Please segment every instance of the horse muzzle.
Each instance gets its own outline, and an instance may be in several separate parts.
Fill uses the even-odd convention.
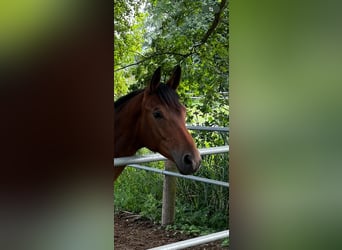
[[[178,155],[178,157],[174,157],[174,160],[178,169],[181,174],[187,175],[195,173],[200,167],[201,163],[201,157],[198,151],[195,153],[185,153],[181,155]]]

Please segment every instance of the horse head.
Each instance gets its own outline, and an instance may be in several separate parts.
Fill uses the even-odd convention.
[[[201,157],[192,137],[188,131],[185,124],[186,108],[180,102],[176,90],[179,85],[181,76],[181,70],[180,66],[176,66],[172,75],[165,84],[160,82],[161,76],[161,69],[160,67],[155,71],[149,84],[143,93],[140,126],[139,125],[141,139],[147,148],[160,153],[170,160],[174,161],[180,173],[185,174],[191,174],[197,171],[200,166],[201,161]]]

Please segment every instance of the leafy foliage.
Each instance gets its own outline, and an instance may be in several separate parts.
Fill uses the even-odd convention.
[[[131,79],[132,75],[128,72],[123,70],[117,72],[116,69],[122,64],[127,64],[133,62],[136,54],[141,52],[141,45],[143,42],[143,35],[144,31],[143,27],[143,21],[146,14],[142,13],[139,3],[144,3],[144,1],[134,0],[114,0],[114,69],[115,73],[114,78],[114,94],[118,97],[127,93],[128,89],[127,83],[127,79]]]

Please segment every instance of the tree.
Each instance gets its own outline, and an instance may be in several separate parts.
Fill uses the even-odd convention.
[[[182,100],[188,108],[188,123],[198,123],[208,125],[228,126],[228,120],[228,43],[229,34],[228,23],[228,4],[226,0],[216,1],[211,0],[195,1],[186,1],[152,0],[145,2],[143,12],[147,13],[145,17],[140,19],[141,25],[139,29],[140,41],[140,48],[138,43],[132,56],[134,60],[130,63],[126,60],[116,61],[115,73],[123,71],[135,77],[136,83],[130,85],[130,90],[144,87],[157,66],[162,66],[166,78],[176,64],[180,64],[183,70],[182,83],[178,91]],[[129,36],[126,45],[131,43]]]

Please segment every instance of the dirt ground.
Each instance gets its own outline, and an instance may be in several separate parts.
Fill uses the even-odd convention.
[[[161,226],[153,224],[151,221],[144,219],[137,215],[127,212],[122,212],[115,215],[114,220],[114,250],[144,250],[155,247],[183,240],[189,239],[195,236],[190,236],[174,231],[167,231],[161,228]],[[194,247],[187,248],[185,249],[197,250],[201,249],[202,250],[224,249],[226,250],[229,248],[221,246],[221,241],[213,242]]]

